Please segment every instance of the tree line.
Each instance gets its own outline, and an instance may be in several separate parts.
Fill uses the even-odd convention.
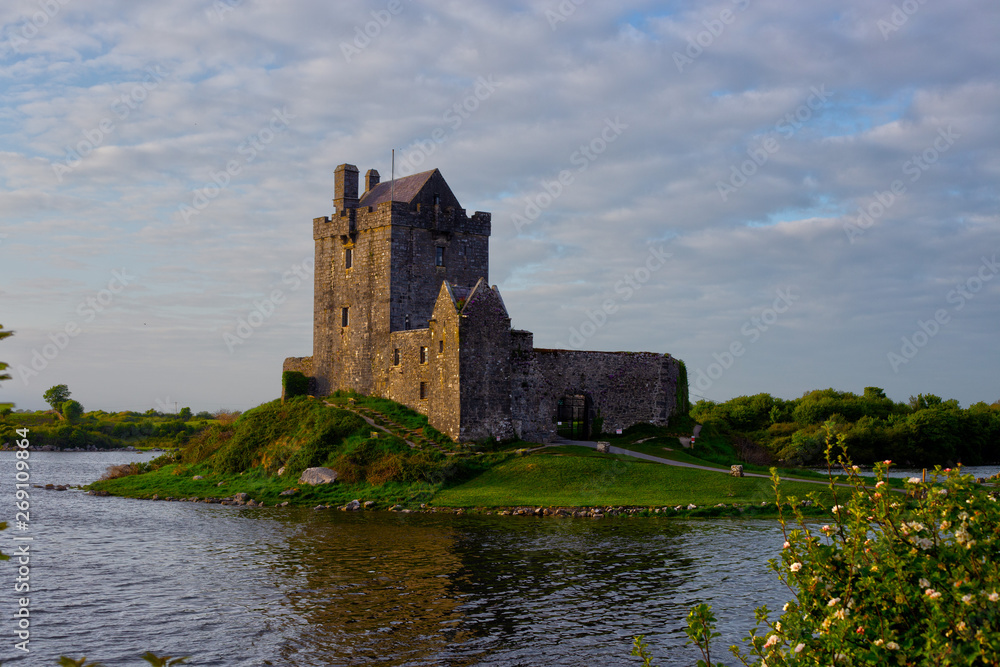
[[[905,466],[978,465],[1000,462],[1000,400],[991,404],[978,402],[963,410],[955,399],[944,400],[934,394],[911,396],[908,402],[893,402],[879,387],[866,387],[861,395],[829,389],[808,391],[799,399],[785,400],[765,393],[737,397],[725,402],[700,400],[691,409],[691,416],[702,424],[723,434],[748,438],[764,448],[774,460],[793,465],[821,465],[825,460],[825,422],[834,421],[844,447],[855,462],[868,464],[888,459]]]

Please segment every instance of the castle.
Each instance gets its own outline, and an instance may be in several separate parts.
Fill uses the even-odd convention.
[[[459,441],[516,437],[545,443],[560,434],[580,438],[645,422],[666,426],[671,416],[687,410],[687,379],[681,361],[659,353],[601,352],[533,348],[533,333],[514,329],[498,288],[488,284],[491,213],[476,212],[468,216],[437,168],[384,183],[374,169],[366,171],[363,194],[358,195],[359,171],[355,165],[343,164],[335,169],[334,215],[314,219],[315,261],[313,356],[286,358],[282,369],[301,372],[309,378],[312,394],[326,395],[340,389],[388,398],[427,415],[431,425]]]

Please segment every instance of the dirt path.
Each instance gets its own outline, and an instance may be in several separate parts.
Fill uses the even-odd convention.
[[[613,446],[611,446],[608,453],[625,455],[645,460],[673,466],[696,469],[726,474],[730,474],[730,470],[691,463],[662,458]],[[598,443],[590,441],[560,440],[549,446],[568,445],[576,445],[596,449]],[[780,477],[784,481],[789,481],[827,485],[827,481],[785,477]],[[770,479],[770,474],[744,472],[744,476]],[[851,484],[837,483],[837,486],[851,488]]]

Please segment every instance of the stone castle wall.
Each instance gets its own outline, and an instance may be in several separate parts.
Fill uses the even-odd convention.
[[[482,281],[477,287],[462,310],[459,335],[461,344],[459,377],[461,384],[460,400],[461,426],[460,438],[465,441],[499,437],[505,439],[516,437],[511,414],[511,333],[510,320],[498,292]]]
[[[642,422],[666,426],[676,410],[677,385],[680,375],[679,361],[667,355],[645,352],[600,352],[546,349],[534,349],[530,357],[525,358],[519,378],[528,385],[524,412],[514,415],[526,431],[539,434],[544,441],[556,436],[555,418],[559,399],[566,396],[582,395],[590,397],[594,417],[603,419],[602,431],[608,432]]]
[[[428,419],[432,426],[456,440],[461,438],[461,399],[462,379],[460,374],[462,353],[460,343],[461,339],[460,328],[461,319],[447,284],[442,284],[439,289],[439,296],[429,323],[431,352],[430,379],[431,398],[428,407]]]
[[[415,330],[394,332],[390,334],[390,347],[387,355],[389,363],[385,390],[379,394],[424,414],[428,413],[429,392],[421,399],[420,392],[420,384],[430,382],[430,332],[428,328]],[[394,363],[397,349],[399,354],[399,364]],[[421,349],[424,349],[424,361],[421,363]]]

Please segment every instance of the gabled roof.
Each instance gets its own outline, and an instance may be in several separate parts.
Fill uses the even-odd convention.
[[[503,316],[509,318],[509,314],[497,287],[489,285],[485,279],[481,277],[473,287],[464,286],[443,281],[437,303],[441,303],[441,300],[447,298],[458,313],[463,314],[470,305],[483,298],[494,300]]]
[[[419,202],[414,200],[424,200],[429,204],[432,199],[431,194],[440,194],[440,204],[445,207],[458,206],[457,200],[437,168],[396,179],[394,187],[392,181],[388,181],[377,184],[373,188],[362,195],[359,201],[359,207],[375,207],[384,202],[392,200],[398,202],[404,202],[412,205]]]
[[[504,317],[510,317],[497,287],[495,286],[490,286],[485,279],[481,277],[469,293],[463,306],[462,311],[464,312],[468,305],[475,301],[477,296],[481,295],[485,296],[490,295],[496,299]]]

